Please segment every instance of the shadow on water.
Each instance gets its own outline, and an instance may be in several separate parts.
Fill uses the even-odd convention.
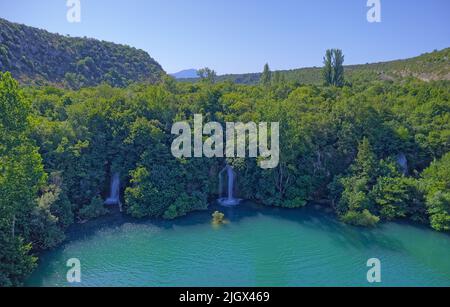
[[[363,254],[370,250],[377,249],[408,255],[411,247],[402,237],[395,234],[399,228],[403,234],[414,229],[423,227],[403,222],[383,224],[374,229],[358,228],[341,223],[334,214],[312,205],[299,209],[289,209],[274,207],[268,207],[249,202],[245,202],[235,207],[224,207],[214,203],[205,211],[192,212],[186,216],[171,221],[158,219],[135,219],[116,211],[107,216],[82,224],[74,225],[68,230],[66,242],[60,247],[41,255],[39,268],[35,272],[28,282],[28,285],[45,285],[57,280],[64,280],[65,276],[60,276],[66,267],[64,262],[68,253],[83,256],[83,251],[78,249],[78,244],[94,238],[94,244],[98,244],[95,238],[100,232],[112,230],[127,231],[129,225],[136,226],[144,226],[137,231],[152,231],[155,227],[163,232],[176,229],[185,232],[191,227],[199,226],[201,231],[206,230],[205,226],[210,225],[212,230],[212,213],[217,210],[223,212],[230,223],[221,226],[223,231],[217,235],[226,235],[227,230],[238,231],[242,223],[243,232],[248,232],[253,223],[256,232],[265,232],[267,222],[267,232],[284,223],[286,227],[283,231],[294,231],[293,236],[299,235],[299,240],[310,240],[328,238],[325,245],[331,243],[332,248],[326,251],[331,253],[349,249],[355,249]],[[101,236],[101,240],[115,240],[115,235]],[[422,257],[427,264],[429,254]],[[410,236],[414,241],[414,231]],[[438,267],[438,272],[442,269],[442,265]],[[51,276],[45,272],[53,272]],[[304,238],[300,233],[305,233]]]
[[[118,212],[113,212],[112,214],[84,224],[80,224],[72,226],[67,233],[67,242],[79,239],[86,239],[95,235],[97,231],[107,228],[109,229],[113,228],[120,227],[126,224],[143,225],[151,225],[166,230],[174,229],[176,227],[187,227],[211,223],[211,214],[217,210],[223,212],[228,220],[235,225],[247,219],[254,218],[260,215],[275,219],[284,220],[298,224],[306,228],[326,233],[328,237],[332,239],[335,244],[344,247],[350,247],[362,250],[374,247],[377,247],[394,251],[400,251],[405,250],[402,242],[384,233],[383,229],[386,225],[381,225],[376,228],[372,229],[350,226],[339,221],[333,213],[329,213],[324,210],[316,209],[311,206],[298,209],[290,209],[274,207],[269,207],[249,202],[245,202],[240,205],[235,207],[225,207],[215,204],[211,205],[207,210],[203,211],[191,212],[186,216],[173,220],[151,219],[136,219],[122,214]]]
[[[299,209],[275,208],[268,208],[257,205],[251,204],[257,208],[255,212],[262,212],[274,218],[281,219],[300,224],[304,227],[325,233],[332,239],[334,243],[343,247],[350,247],[363,250],[374,247],[378,247],[394,251],[401,251],[405,248],[400,241],[382,233],[384,225],[379,226],[379,228],[371,229],[347,225],[339,221],[335,214],[327,212],[321,207],[315,210],[312,205]]]

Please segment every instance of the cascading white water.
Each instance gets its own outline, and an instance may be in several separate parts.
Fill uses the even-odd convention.
[[[105,205],[119,205],[120,209],[121,208],[120,195],[120,175],[117,173],[115,173],[111,181],[110,195],[109,198],[105,201]]]
[[[221,197],[223,194],[223,177],[226,171],[227,181],[227,193],[226,197],[222,197],[218,199],[218,201],[221,205],[228,206],[234,206],[240,203],[241,200],[239,199],[234,198],[235,173],[233,169],[230,165],[226,165],[226,166],[219,174],[219,193]]]
[[[229,200],[233,199],[234,180],[234,173],[231,167],[227,165],[227,169],[228,185],[228,198]]]
[[[397,157],[397,162],[400,168],[403,175],[408,175],[408,161],[406,155],[404,153],[400,153]]]

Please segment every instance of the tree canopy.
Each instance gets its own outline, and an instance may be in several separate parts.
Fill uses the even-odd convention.
[[[120,194],[125,213],[137,218],[153,217],[173,219],[195,210],[205,210],[210,202],[218,197],[218,174],[226,162],[220,158],[177,159],[171,155],[170,146],[175,136],[170,133],[173,123],[186,120],[192,123],[194,114],[203,114],[205,122],[280,122],[280,162],[278,168],[265,170],[259,168],[256,159],[228,159],[237,174],[239,196],[267,206],[299,208],[319,200],[328,205],[342,221],[355,225],[374,227],[383,221],[405,219],[426,224],[439,231],[449,231],[450,175],[450,87],[449,81],[426,82],[413,78],[402,81],[355,79],[341,86],[303,85],[273,77],[271,84],[250,86],[226,82],[178,83],[166,76],[157,84],[131,84],[125,88],[116,88],[106,84],[73,90],[45,86],[21,88],[8,72],[0,76],[0,220],[0,285],[20,285],[33,268],[40,251],[54,247],[64,239],[64,233],[68,226],[108,213],[102,203],[109,193],[110,178],[116,173],[120,174],[121,184]]]

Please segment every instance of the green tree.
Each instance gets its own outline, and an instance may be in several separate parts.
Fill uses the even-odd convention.
[[[0,74],[0,132],[0,229],[1,251],[0,256],[1,260],[0,271],[0,285],[19,285],[23,277],[29,274],[36,260],[29,253],[31,247],[30,242],[32,240],[34,231],[31,218],[36,207],[36,200],[39,191],[44,184],[46,179],[41,158],[36,148],[28,137],[30,129],[29,115],[31,110],[30,105],[24,98],[18,87],[17,83],[9,73]],[[5,263],[2,261],[11,261]]]
[[[344,65],[343,67],[344,60],[344,56],[342,50],[338,49],[327,49],[326,53],[323,61],[324,65],[322,72],[325,86],[332,86],[341,87],[345,84],[344,73]]]
[[[217,76],[216,72],[213,70],[207,67],[204,68],[200,69],[199,69],[197,73],[201,81],[206,83],[213,84],[216,82]]]
[[[344,222],[360,226],[372,226],[378,222],[379,218],[371,213],[370,209],[373,209],[373,201],[369,193],[376,181],[378,170],[377,161],[370,144],[366,137],[360,143],[358,147],[358,153],[356,158],[350,169],[350,173],[347,177],[343,177],[339,180],[342,187],[342,192],[338,207],[338,211],[341,215]]]
[[[423,173],[422,176],[423,189],[425,194],[426,200],[431,226],[435,229],[441,231],[450,231],[450,153],[448,153],[439,160],[434,161]]]
[[[89,204],[90,205],[83,206],[83,208],[79,211],[79,215],[80,219],[88,220],[91,219],[99,217],[108,213],[108,210],[104,207],[104,203],[101,198],[97,196],[93,198]]]
[[[260,81],[262,85],[267,86],[271,84],[272,80],[272,73],[270,70],[269,65],[270,64],[266,63],[263,70]]]
[[[333,53],[331,49],[328,49],[323,60],[324,67],[323,68],[322,74],[323,74],[324,83],[327,87],[333,84]]]
[[[343,67],[344,60],[344,56],[342,50],[338,49],[334,49],[333,52],[334,56],[333,57],[333,64],[332,62],[333,70],[333,85],[340,87],[344,86],[344,65]]]
[[[379,217],[372,215],[369,210],[365,209],[362,212],[352,211],[347,212],[342,218],[342,221],[349,224],[357,226],[369,227],[373,227],[380,221]]]
[[[31,244],[24,244],[23,239],[16,237],[12,237],[6,232],[1,229],[0,230],[0,286],[4,287],[19,286],[23,285],[24,281],[36,266],[37,258],[30,255],[31,248]]]
[[[390,220],[408,217],[416,221],[423,222],[426,218],[425,206],[422,194],[419,189],[419,185],[416,179],[402,176],[398,176],[396,177],[380,177],[370,194],[377,206],[377,209],[383,219]]]
[[[378,162],[374,153],[371,145],[368,138],[364,137],[362,141],[358,147],[358,153],[354,163],[351,167],[351,171],[359,177],[374,179],[376,177],[377,171]]]

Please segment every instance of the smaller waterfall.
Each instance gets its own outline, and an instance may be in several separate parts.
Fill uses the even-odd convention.
[[[218,201],[221,205],[228,206],[234,206],[240,203],[241,200],[239,199],[234,198],[235,175],[235,173],[233,169],[230,165],[227,164],[225,168],[219,173],[219,193],[220,197]],[[227,180],[227,189],[226,197],[222,197],[224,193],[223,184],[223,178],[226,174]]]
[[[117,173],[115,173],[111,181],[110,194],[109,198],[105,201],[105,205],[119,205],[121,212],[122,210],[122,205],[120,201],[120,175]]]
[[[406,155],[402,153],[397,156],[397,162],[400,168],[403,175],[408,175],[408,167],[409,169],[408,162]]]
[[[229,166],[227,166],[227,170],[228,186],[227,184],[228,190],[228,199],[233,199],[234,187],[234,174],[233,169]]]

